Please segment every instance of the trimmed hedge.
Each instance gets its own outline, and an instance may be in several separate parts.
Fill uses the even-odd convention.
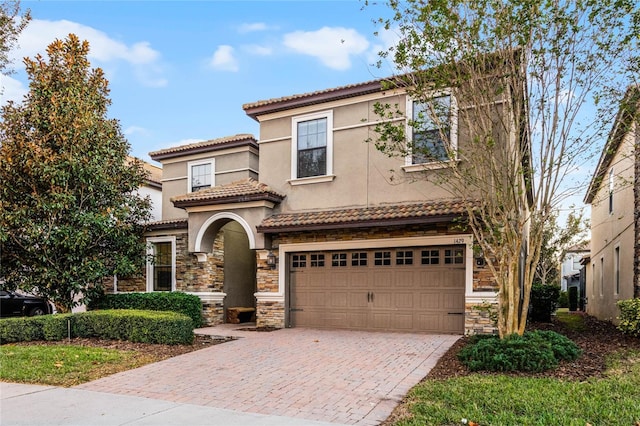
[[[200,328],[203,324],[202,311],[202,303],[199,297],[194,295],[178,292],[154,292],[150,293],[127,293],[105,294],[98,299],[92,301],[87,308],[90,310],[107,309],[130,309],[160,311],[170,311],[180,313],[189,316],[192,320],[195,328]]]
[[[74,314],[65,314],[30,317],[10,318],[0,321],[0,344],[22,341],[41,340],[63,340],[69,336],[69,322],[70,320],[71,337],[94,337],[104,339],[125,340],[134,342],[164,344],[191,344],[194,338],[193,329],[193,321],[188,316],[173,312],[147,311],[127,309],[123,310],[108,310],[92,311]]]
[[[463,348],[458,355],[459,360],[473,371],[489,371],[506,372],[511,371],[534,372],[540,372],[557,367],[559,360],[575,360],[582,352],[575,343],[566,337],[552,331],[534,331],[527,332],[522,336],[514,334],[501,339],[496,336],[481,336],[475,337],[475,342]]]
[[[617,302],[618,307],[620,310],[619,322],[618,329],[625,333],[638,337],[640,337],[640,299],[629,299],[627,300],[622,300]]]

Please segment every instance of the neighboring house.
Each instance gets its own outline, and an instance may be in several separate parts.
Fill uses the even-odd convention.
[[[474,258],[473,235],[455,222],[466,214],[462,203],[431,182],[419,178],[419,173],[443,173],[449,165],[440,163],[424,164],[424,158],[391,158],[378,151],[372,143],[367,143],[377,119],[373,106],[375,102],[392,103],[412,112],[413,103],[403,90],[383,90],[381,80],[251,103],[242,106],[246,114],[260,123],[260,138],[242,134],[151,152],[151,158],[163,164],[163,220],[154,224],[147,237],[153,261],[148,264],[145,278],[119,281],[118,291],[183,291],[198,295],[203,302],[205,319],[209,325],[224,322],[229,307],[255,308],[257,326],[335,328],[453,333],[490,332],[494,329],[487,313],[474,307],[496,300],[495,288],[483,261]],[[449,130],[455,135],[469,135],[459,126],[458,114],[474,114],[475,106],[465,105],[450,92],[439,92],[437,100],[450,108]],[[389,180],[389,171],[393,169],[405,179]],[[507,135],[501,140],[521,142],[516,135]],[[459,149],[464,149],[465,137],[455,141]]]
[[[161,220],[162,216],[162,170],[161,168],[144,161],[138,160],[142,162],[143,167],[147,174],[144,184],[139,188],[138,193],[143,197],[149,196],[151,204],[151,221],[154,222]]]
[[[567,291],[570,286],[579,286],[579,275],[582,268],[581,262],[583,258],[589,254],[590,250],[589,242],[572,246],[566,252],[560,266],[561,288],[562,291]]]
[[[591,205],[591,255],[587,284],[587,313],[601,319],[617,322],[619,311],[616,305],[617,301],[634,298],[634,286],[636,298],[640,296],[637,269],[640,258],[640,228],[638,216],[640,209],[640,181],[639,176],[640,158],[635,151],[640,144],[640,133],[638,129],[638,116],[640,97],[640,86],[632,86],[627,91],[605,145],[585,198],[585,203]]]

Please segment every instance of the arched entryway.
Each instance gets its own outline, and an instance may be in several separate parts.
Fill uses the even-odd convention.
[[[256,289],[256,258],[253,250],[249,249],[249,240],[246,233],[241,225],[237,222],[232,220],[225,224],[219,231],[223,235],[224,245],[223,249],[224,273],[224,282],[223,291],[226,295],[224,301],[224,310],[226,314],[229,308],[237,307],[252,308],[256,307],[255,295]],[[225,314],[225,322],[229,318]]]
[[[218,314],[218,319],[214,322],[229,322],[228,308],[252,308],[255,312],[256,304],[255,295],[257,286],[256,273],[255,237],[251,232],[251,228],[241,216],[231,212],[219,212],[204,220],[197,233],[195,240],[195,254],[200,262],[206,262],[213,257],[215,266],[210,287],[213,292],[213,299],[218,294],[215,310]]]

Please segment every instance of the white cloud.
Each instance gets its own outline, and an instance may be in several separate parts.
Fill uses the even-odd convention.
[[[144,135],[149,135],[149,131],[145,128],[133,125],[132,125],[123,130],[124,135],[128,136],[137,134]]]
[[[240,33],[247,33],[251,32],[264,31],[270,28],[265,23],[257,22],[255,23],[245,23],[239,26],[237,30]]]
[[[23,100],[23,98],[28,92],[28,88],[24,86],[21,82],[11,77],[4,75],[0,74],[0,105],[5,105],[9,101],[13,101],[19,103]]]
[[[340,70],[345,70],[351,68],[351,55],[357,55],[366,51],[369,47],[369,43],[366,38],[354,30],[340,27],[324,27],[317,31],[310,32],[298,31],[286,34],[283,41],[284,45],[299,53],[315,57],[319,59],[324,65],[330,68]]]
[[[220,45],[214,53],[212,57],[209,62],[210,67],[217,70],[226,71],[236,72],[239,68],[237,60],[234,54],[234,48],[228,45]]]
[[[71,33],[76,34],[80,39],[89,41],[90,52],[88,56],[92,63],[109,64],[120,61],[127,63],[133,68],[134,73],[142,84],[154,87],[164,86],[168,83],[162,76],[163,71],[160,62],[160,53],[152,48],[148,42],[142,41],[129,45],[109,37],[105,32],[68,20],[52,21],[33,19],[22,33],[18,41],[19,48],[14,51],[13,55],[15,64],[21,63],[23,57],[33,57],[37,54],[45,54],[47,46],[56,39],[64,40]]]
[[[254,45],[247,45],[243,46],[243,49],[247,51],[248,53],[259,56],[268,56],[272,54],[274,50],[270,47],[257,45],[253,44]]]

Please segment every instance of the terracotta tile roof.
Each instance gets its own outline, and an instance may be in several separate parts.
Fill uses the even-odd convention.
[[[264,219],[257,228],[258,232],[270,233],[283,231],[340,228],[375,226],[381,226],[399,224],[422,223],[431,223],[451,219],[466,214],[465,202],[458,200],[445,200],[416,204],[386,205],[371,207],[297,213],[287,213],[277,214]]]
[[[254,119],[259,115],[318,103],[347,98],[355,96],[378,92],[382,90],[382,82],[389,79],[378,79],[365,82],[301,94],[297,94],[293,95],[248,103],[243,105],[243,109],[245,113]]]
[[[204,141],[173,147],[151,152],[149,154],[152,159],[159,160],[176,157],[181,155],[209,151],[231,147],[246,145],[253,145],[257,148],[257,142],[252,134],[237,134],[235,135]]]
[[[130,163],[137,161],[141,163],[143,168],[147,174],[146,179],[147,183],[155,184],[153,185],[161,187],[162,173],[162,168],[149,163],[136,157],[131,156],[127,156],[127,162]]]
[[[188,227],[188,222],[186,218],[184,219],[170,219],[152,222],[146,224],[148,230],[156,230],[177,229],[182,229]]]
[[[264,200],[279,203],[285,196],[278,193],[265,184],[259,182],[251,178],[250,178],[224,185],[216,186],[206,189],[171,198],[175,207],[184,207],[200,205],[222,204],[226,203]]]

